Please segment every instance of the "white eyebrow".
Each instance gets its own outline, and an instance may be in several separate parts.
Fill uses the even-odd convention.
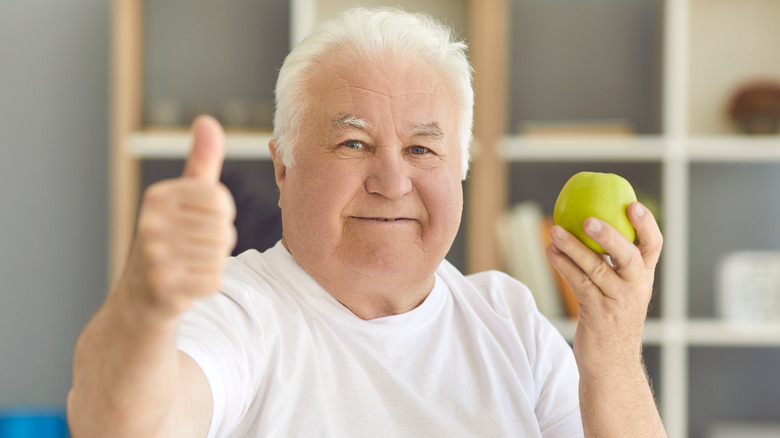
[[[370,130],[371,124],[364,119],[347,113],[340,113],[330,121],[331,127],[338,131],[351,128],[366,131]],[[413,136],[428,137],[436,139],[440,139],[444,137],[444,133],[436,122],[424,123],[412,127],[411,132]]]
[[[333,118],[330,123],[332,127],[338,130],[349,128],[353,128],[362,130],[366,131],[370,129],[371,125],[365,120],[356,116],[346,113],[342,113]]]
[[[426,123],[415,126],[412,130],[412,134],[415,136],[419,136],[430,137],[434,138],[439,139],[444,137],[444,133],[436,122],[432,122],[430,123]]]

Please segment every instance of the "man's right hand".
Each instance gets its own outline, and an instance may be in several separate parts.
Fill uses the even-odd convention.
[[[229,191],[218,181],[224,159],[224,134],[218,122],[210,117],[201,115],[193,124],[193,143],[182,177],[153,184],[146,192],[140,210],[136,235],[125,271],[106,301],[86,326],[77,343],[74,356],[74,384],[68,398],[68,421],[74,436],[126,436],[130,437],[205,436],[211,419],[212,405],[210,387],[203,372],[189,356],[177,350],[175,340],[179,316],[198,298],[215,293],[220,287],[222,267],[236,240],[234,224],[235,206]]]
[[[186,310],[195,299],[215,293],[220,286],[222,269],[226,258],[235,246],[237,236],[233,222],[235,218],[235,204],[229,191],[219,180],[224,159],[224,134],[219,123],[210,116],[200,116],[193,123],[193,142],[182,177],[156,183],[150,186],[144,194],[138,218],[137,233],[129,256],[127,268],[116,289],[131,295],[125,297],[155,314],[164,317],[176,317]]]

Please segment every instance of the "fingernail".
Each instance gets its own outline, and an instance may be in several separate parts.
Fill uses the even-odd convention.
[[[599,220],[591,219],[587,225],[588,231],[592,232],[593,233],[597,233],[602,230],[602,226]]]
[[[567,232],[561,227],[557,227],[553,228],[555,236],[558,240],[565,240],[567,237]]]
[[[645,212],[645,207],[644,207],[641,205],[637,204],[635,208],[635,214],[637,217],[641,217],[644,216]]]

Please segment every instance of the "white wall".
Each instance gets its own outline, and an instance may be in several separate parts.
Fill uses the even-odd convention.
[[[63,406],[71,381],[72,350],[78,333],[105,297],[106,247],[109,38],[110,2],[103,0],[56,1],[52,0],[1,0],[0,5],[0,408],[21,405]]]

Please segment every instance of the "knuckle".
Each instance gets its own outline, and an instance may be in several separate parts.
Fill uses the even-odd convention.
[[[169,253],[164,245],[153,243],[148,243],[142,246],[142,253],[146,261],[148,266],[156,272],[158,267],[165,264],[165,262],[168,258],[168,253]],[[158,271],[164,271],[163,269]]]
[[[176,287],[179,282],[179,276],[175,274],[174,270],[170,269],[158,269],[152,271],[149,275],[150,283],[152,284],[158,300],[164,299],[168,295],[176,291]]]
[[[664,241],[664,237],[660,230],[657,234],[657,239],[656,237],[654,248],[655,250],[660,251],[663,246]]]
[[[632,244],[628,251],[627,256],[628,261],[629,259],[629,263],[642,263],[642,254],[640,248]]]
[[[139,235],[146,238],[153,237],[163,233],[167,230],[167,224],[162,215],[160,215],[152,211],[147,211],[139,218],[138,227],[138,231]]]
[[[612,272],[612,268],[603,260],[595,264],[593,268],[590,273],[590,277],[587,281],[592,281],[591,278],[597,279],[601,279],[606,278],[608,274]]]
[[[169,227],[161,220],[154,219],[145,222],[139,225],[136,238],[141,249],[146,256],[159,256],[166,252],[167,247],[170,246],[170,241],[173,235],[169,231]]]
[[[154,205],[165,201],[170,195],[173,189],[173,184],[168,180],[157,182],[148,187],[144,192],[143,199],[144,204],[150,204]]]

